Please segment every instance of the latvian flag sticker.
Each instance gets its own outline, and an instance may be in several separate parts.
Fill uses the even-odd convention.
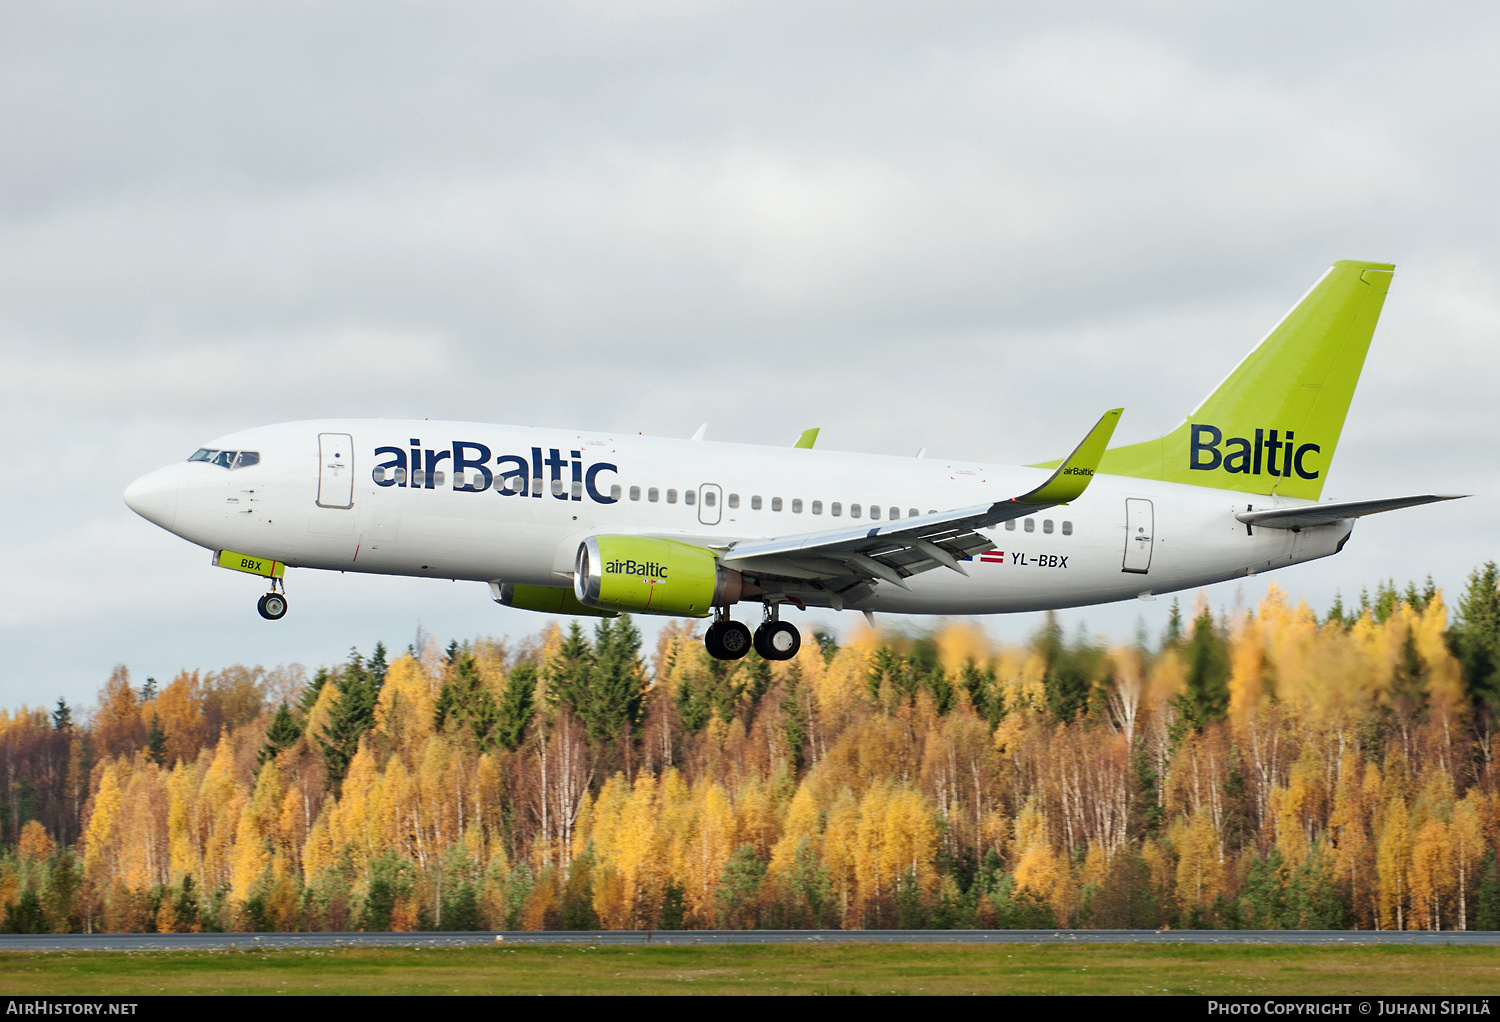
[[[993,550],[981,554],[979,558],[982,563],[1003,564],[1005,557],[1004,551],[998,550]]]

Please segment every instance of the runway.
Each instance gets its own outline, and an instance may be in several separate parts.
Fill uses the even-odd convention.
[[[1391,931],[1037,930],[682,930],[674,931],[528,931],[137,934],[88,934],[0,935],[0,952],[165,951],[205,951],[389,946],[433,948],[537,944],[638,945],[778,944],[855,942],[925,944],[955,943],[1034,944],[1145,943],[1149,944],[1364,945],[1434,946],[1439,945],[1500,945],[1500,931]]]

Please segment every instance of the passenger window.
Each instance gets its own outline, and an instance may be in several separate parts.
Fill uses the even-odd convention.
[[[762,497],[759,495],[753,495],[751,498],[751,509],[756,510],[761,510],[763,505]]]
[[[418,488],[425,486],[426,475],[423,470],[417,469],[411,473],[411,487]]]
[[[678,497],[678,493],[675,489],[669,488],[666,492],[666,502],[670,504],[676,504]]]
[[[704,498],[703,502],[705,506],[712,507],[716,505],[716,496],[714,491],[704,491]]]
[[[648,502],[658,502],[660,495],[659,489],[655,487],[650,487],[647,492],[647,498]]]
[[[235,464],[235,468],[244,468],[258,464],[259,460],[259,456],[258,452],[241,452]]]
[[[1073,522],[1065,520],[1062,523],[1061,531],[1064,536],[1072,535],[1073,531]]]
[[[862,517],[862,507],[859,503],[850,504],[850,516],[857,519]]]
[[[876,505],[872,505],[870,509],[870,516],[872,520],[880,520],[881,516],[881,508]]]
[[[617,502],[619,501],[621,494],[621,487],[617,484],[611,486],[610,495],[611,500]]]
[[[728,507],[732,509],[737,509],[740,505],[740,495],[736,493],[731,493],[728,497]]]
[[[831,505],[831,515],[836,517],[842,515],[842,506],[840,502],[833,502]]]
[[[446,478],[445,474],[442,470],[438,470],[432,473],[434,486],[439,487],[443,486]]]
[[[686,490],[683,495],[684,503],[687,505],[694,505],[696,502],[696,490]]]
[[[384,483],[386,477],[386,472],[384,467],[377,466],[372,473],[372,480],[378,484]]]
[[[543,478],[538,476],[532,479],[531,490],[532,494],[541,494],[544,490],[544,482]],[[420,474],[420,470],[414,471],[414,476]]]
[[[632,486],[629,491],[630,501],[639,501],[641,498],[641,488],[638,486]]]
[[[571,496],[573,500],[582,500],[583,494],[583,482],[580,480],[574,480],[571,485]]]
[[[1016,523],[1014,519],[1005,520],[1004,526],[1007,531],[1015,531],[1016,527]]]
[[[815,515],[821,515],[823,512],[823,505],[821,501],[816,500],[811,503],[811,512]]]
[[[1035,520],[1031,518],[1027,518],[1024,522],[1024,531],[1031,533],[1035,531]]]
[[[551,481],[551,493],[556,497],[562,497],[565,493],[565,482],[560,478],[556,478]]]
[[[771,500],[771,510],[774,512],[779,512],[783,510],[783,502],[781,497],[773,497]]]
[[[791,509],[793,513],[801,514],[803,510],[803,501],[799,498],[793,498],[791,505]]]
[[[908,511],[908,517],[919,517],[919,510],[916,508],[910,508]]]
[[[1046,534],[1052,534],[1054,530],[1054,525],[1053,520],[1043,520],[1043,532]]]
[[[894,520],[898,519],[902,516],[899,507],[891,507],[889,510],[889,519]]]

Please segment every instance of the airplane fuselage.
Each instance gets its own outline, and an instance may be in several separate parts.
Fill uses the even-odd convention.
[[[255,452],[257,463],[231,469],[210,461],[181,461],[138,480],[126,499],[157,525],[210,550],[233,550],[282,561],[290,567],[563,587],[571,585],[579,543],[596,534],[654,536],[722,550],[736,543],[895,520],[1002,499],[1042,483],[1046,469],[537,428],[422,420],[322,420],[280,424],[230,434],[207,446],[210,451]],[[852,609],[915,614],[969,615],[1027,611],[1102,603],[1201,586],[1330,555],[1342,548],[1354,525],[1350,520],[1298,530],[1247,527],[1234,513],[1310,503],[1146,479],[1098,474],[1080,499],[982,531],[998,548],[965,562],[966,573],[931,570],[908,579],[909,589],[883,583],[847,605]],[[803,592],[802,603],[829,606],[816,592]]]

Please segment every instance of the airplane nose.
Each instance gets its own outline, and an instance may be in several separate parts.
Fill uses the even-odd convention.
[[[177,507],[180,468],[176,464],[150,473],[134,481],[124,492],[125,503],[135,512],[160,527],[170,530],[174,526]]]

